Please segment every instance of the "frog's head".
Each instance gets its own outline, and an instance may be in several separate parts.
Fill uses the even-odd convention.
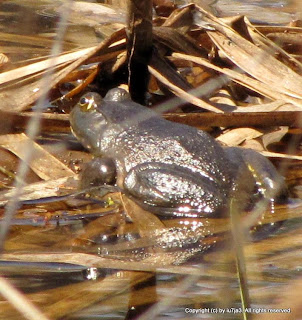
[[[94,153],[99,154],[106,152],[105,148],[111,143],[113,143],[116,136],[123,131],[135,125],[144,120],[154,116],[154,112],[145,107],[138,104],[132,101],[128,92],[120,88],[115,88],[108,91],[104,99],[98,94],[93,92],[87,93],[81,97],[79,101],[70,114],[70,118],[71,128],[74,134],[83,145]]]
[[[102,154],[104,150],[101,143],[112,138],[122,130],[128,126],[127,119],[131,118],[131,115],[137,114],[137,110],[142,107],[131,101],[129,93],[127,91],[120,88],[116,88],[109,90],[104,99],[97,93],[93,92],[87,93],[81,97],[79,101],[70,113],[70,119],[71,129],[73,133],[84,146],[95,154]]]
[[[107,126],[107,121],[105,117],[102,112],[99,112],[99,107],[105,102],[99,94],[93,92],[89,92],[82,96],[71,112],[70,115],[70,119],[71,129],[73,133],[82,144],[88,149],[95,153],[99,149],[100,133],[105,131]]]

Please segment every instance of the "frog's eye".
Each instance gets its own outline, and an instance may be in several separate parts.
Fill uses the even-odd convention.
[[[86,97],[82,97],[79,102],[81,106],[82,105],[85,105],[87,102],[87,98]]]
[[[93,97],[91,97],[85,96],[87,97],[82,97],[79,102],[80,103],[78,103],[81,110],[81,111],[86,112],[92,111],[94,108],[94,102],[95,104]]]

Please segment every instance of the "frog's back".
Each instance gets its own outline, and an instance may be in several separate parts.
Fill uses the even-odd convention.
[[[123,154],[127,171],[138,164],[144,162],[148,162],[172,164],[189,169],[193,175],[200,175],[204,178],[208,179],[210,183],[217,185],[226,192],[228,191],[231,183],[233,170],[222,147],[208,134],[189,126],[170,122],[153,113],[149,113],[150,117],[141,121],[135,125],[127,127],[121,134],[117,140],[117,150]]]

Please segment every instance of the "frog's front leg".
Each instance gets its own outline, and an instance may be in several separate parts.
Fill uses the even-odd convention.
[[[193,172],[191,169],[172,164],[152,162],[137,165],[131,169],[124,180],[124,189],[126,194],[130,196],[143,207],[153,212],[164,215],[169,214],[191,216],[207,216],[220,213],[227,210],[227,197],[210,178],[203,176],[197,172]]]
[[[85,165],[81,173],[80,180],[80,189],[86,189],[97,186],[106,185],[110,184],[111,185],[115,184],[116,178],[116,167],[114,161],[110,158],[105,157],[99,158],[101,157],[96,157]]]

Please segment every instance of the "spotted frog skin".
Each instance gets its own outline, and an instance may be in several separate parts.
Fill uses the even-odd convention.
[[[192,127],[167,121],[154,111],[132,101],[125,90],[117,88],[109,91],[103,100],[98,93],[88,93],[84,95],[73,109],[70,115],[70,122],[73,133],[83,145],[94,154],[95,158],[92,166],[97,170],[86,169],[82,177],[89,176],[87,185],[96,181],[100,184],[115,183],[130,197],[142,207],[154,213],[165,215],[177,215],[193,217],[212,216],[220,216],[226,213],[229,207],[230,198],[237,197],[242,202],[247,204],[253,202],[257,198],[268,195],[273,201],[275,196],[272,190],[281,190],[277,195],[284,194],[284,181],[270,162],[260,154],[251,150],[242,150],[238,148],[224,148],[207,133]]]

